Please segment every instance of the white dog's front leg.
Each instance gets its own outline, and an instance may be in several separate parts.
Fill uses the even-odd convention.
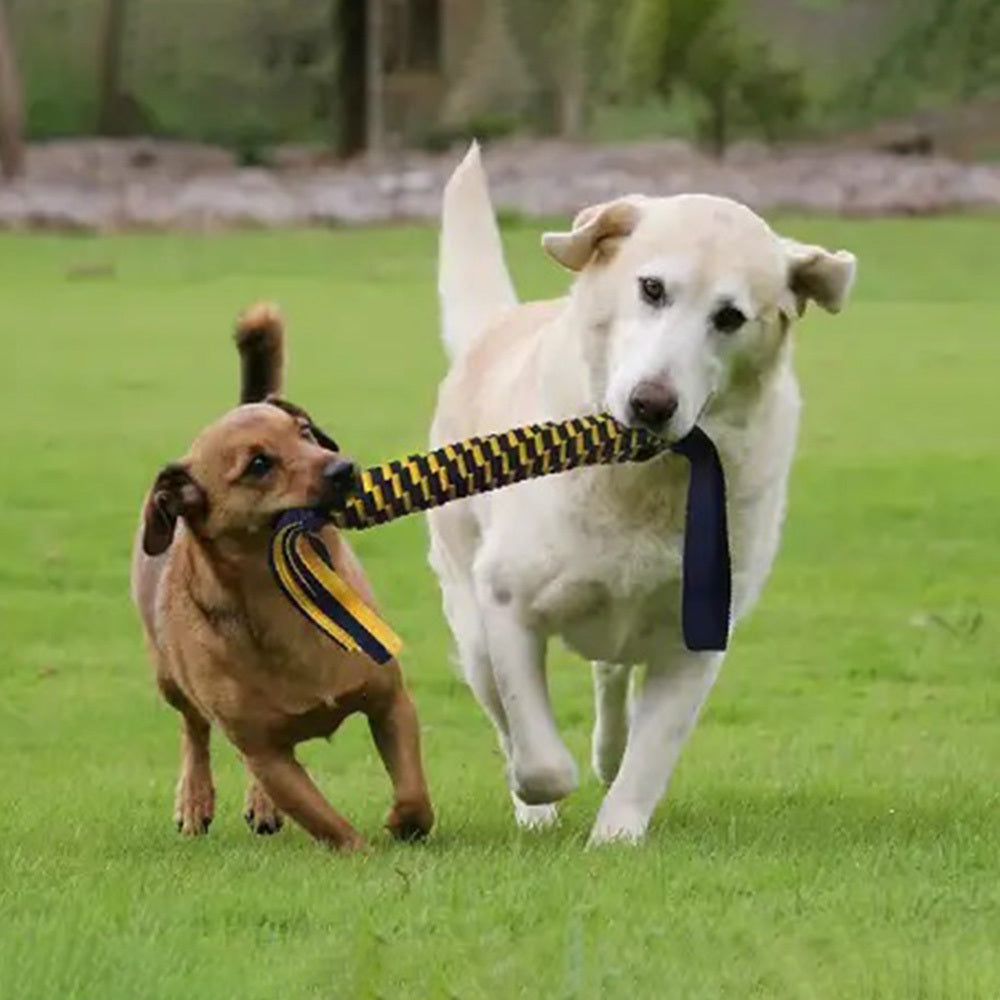
[[[488,586],[479,588],[479,598],[494,677],[507,720],[510,752],[509,779],[511,790],[522,802],[531,805],[555,802],[573,791],[577,784],[577,769],[557,730],[549,699],[545,673],[545,641],[522,620],[513,601],[500,603]]]
[[[714,682],[723,658],[721,653],[696,653],[682,650],[660,664],[649,664],[643,690],[639,696],[621,766],[600,808],[590,839],[591,846],[615,840],[637,842],[644,836],[654,809],[665,792],[682,747],[693,727],[701,707]]]

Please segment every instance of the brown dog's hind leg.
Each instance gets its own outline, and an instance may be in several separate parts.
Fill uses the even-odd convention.
[[[346,819],[338,814],[327,801],[295,756],[292,748],[271,750],[246,755],[247,764],[275,805],[306,829],[312,836],[341,850],[349,851],[363,847],[363,840]]]
[[[207,833],[214,816],[215,792],[212,779],[210,760],[210,724],[188,700],[173,682],[165,678],[159,678],[158,685],[165,698],[182,716],[181,746],[181,768],[175,795],[174,821],[179,832],[186,836],[198,836]]]
[[[258,780],[251,774],[245,795],[244,818],[252,832],[259,835],[271,835],[276,833],[283,827],[283,817],[281,812]]]
[[[419,725],[415,707],[401,683],[382,710],[369,713],[369,725],[378,750],[392,782],[394,791],[394,803],[385,825],[396,839],[411,841],[421,839],[431,831],[434,819],[421,760]]]

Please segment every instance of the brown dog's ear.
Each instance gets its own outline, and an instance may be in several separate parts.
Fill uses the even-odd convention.
[[[338,443],[317,426],[306,411],[300,407],[286,400],[270,395],[266,400],[268,404],[276,407],[296,418],[303,420],[307,423],[312,434],[318,444],[331,451],[340,452]]]
[[[552,258],[571,271],[579,271],[583,269],[597,250],[606,248],[608,241],[626,237],[633,232],[641,217],[643,197],[634,195],[589,207],[581,211],[574,220],[571,231],[562,233],[549,232],[542,236],[542,245]]]
[[[150,556],[160,555],[168,549],[172,541],[178,517],[184,517],[190,524],[203,518],[207,512],[207,499],[203,490],[194,480],[186,467],[178,463],[172,463],[161,470],[152,487],[144,509],[142,546],[145,553]]]

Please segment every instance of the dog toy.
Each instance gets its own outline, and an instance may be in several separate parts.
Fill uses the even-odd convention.
[[[317,532],[326,521],[346,529],[366,529],[396,518],[530,479],[586,466],[647,461],[669,449],[688,458],[690,470],[685,529],[682,598],[682,628],[687,647],[692,650],[725,650],[728,641],[731,593],[731,574],[726,517],[724,476],[718,454],[710,438],[697,426],[683,440],[669,444],[643,429],[625,427],[606,414],[522,427],[461,442],[366,469],[360,473],[360,485],[338,510],[292,510],[280,518],[271,548],[272,569],[287,597],[315,624],[346,649],[364,652],[378,662],[387,662],[403,645],[388,626],[337,576]]]

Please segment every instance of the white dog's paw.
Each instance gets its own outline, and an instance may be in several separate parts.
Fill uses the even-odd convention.
[[[575,762],[564,748],[559,755],[543,760],[526,762],[515,760],[511,772],[511,791],[526,805],[541,805],[555,802],[565,797],[578,787],[578,772]]]
[[[551,828],[557,825],[559,819],[557,807],[552,804],[530,805],[520,800],[516,794],[511,793],[516,823],[521,829],[530,830],[541,830]]]
[[[588,840],[588,848],[614,843],[630,845],[639,844],[645,838],[649,819],[633,810],[613,807],[609,809],[602,806]]]

